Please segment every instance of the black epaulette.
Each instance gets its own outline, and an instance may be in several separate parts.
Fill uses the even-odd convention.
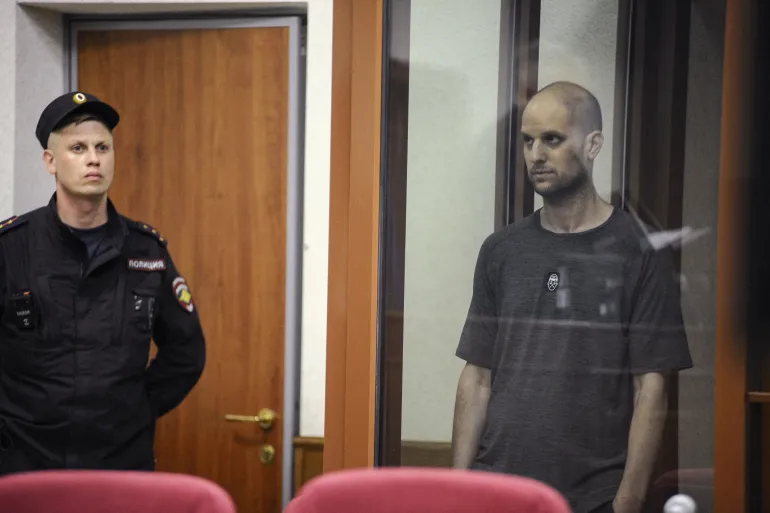
[[[21,226],[27,222],[27,219],[23,217],[13,216],[1,222],[0,223],[0,235],[1,235],[10,231],[14,228]]]
[[[132,228],[142,233],[144,233],[156,239],[163,247],[167,247],[167,240],[153,227],[141,222],[129,220],[128,225]]]

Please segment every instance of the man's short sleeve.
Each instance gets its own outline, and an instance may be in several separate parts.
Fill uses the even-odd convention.
[[[456,353],[456,356],[474,365],[485,368],[491,368],[493,357],[495,340],[497,335],[498,317],[494,285],[490,278],[490,264],[489,260],[490,246],[490,239],[486,239],[479,252],[474,273],[472,299]]]
[[[639,277],[632,299],[630,322],[628,326],[630,366],[632,374],[641,374],[651,372],[666,372],[683,370],[692,367],[680,302],[679,282],[673,268],[670,251],[648,248],[639,259],[637,268]]]

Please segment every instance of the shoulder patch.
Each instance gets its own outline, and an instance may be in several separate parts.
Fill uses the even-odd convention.
[[[141,222],[135,221],[130,221],[129,224],[131,227],[138,231],[146,234],[156,239],[163,247],[167,247],[167,241],[156,229],[151,226]]]
[[[0,235],[1,235],[11,230],[16,227],[20,226],[26,223],[27,220],[24,218],[20,218],[17,216],[13,216],[5,220],[0,221]]]

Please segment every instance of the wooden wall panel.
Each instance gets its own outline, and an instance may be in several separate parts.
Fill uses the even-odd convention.
[[[307,482],[322,474],[324,470],[324,439],[316,437],[295,437],[294,442],[294,457],[295,461],[294,482],[294,492],[295,496]],[[426,467],[451,468],[452,459],[451,442],[436,442],[414,441],[405,440],[401,442],[400,459],[400,465],[407,467]]]
[[[382,40],[383,0],[335,0],[333,46],[329,277],[327,333],[327,367],[324,471],[374,465],[376,355],[379,240],[380,134],[382,72]]]
[[[295,437],[293,442],[294,450],[294,472],[293,495],[296,496],[300,489],[309,481],[323,473],[323,462],[324,442],[323,438],[313,437]]]
[[[719,179],[717,285],[715,379],[714,505],[716,513],[745,512],[747,507],[746,482],[747,360],[745,301],[746,294],[742,277],[745,220],[743,215],[750,165],[749,136],[753,91],[754,2],[743,0],[727,0],[723,80],[720,175]]]
[[[403,440],[401,444],[401,462],[402,466],[411,467],[425,467],[452,468],[452,451],[451,442],[440,442],[418,441]]]

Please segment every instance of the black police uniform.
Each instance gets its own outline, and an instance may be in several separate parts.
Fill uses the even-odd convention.
[[[120,215],[108,200],[108,223],[92,233],[80,233],[64,224],[58,216],[55,193],[48,206],[0,223],[0,437],[0,474],[55,468],[153,470],[155,421],[180,403],[199,380],[205,361],[205,343],[199,317],[186,282],[177,270],[168,251],[166,240],[150,227]],[[151,338],[159,350],[148,366]]]

